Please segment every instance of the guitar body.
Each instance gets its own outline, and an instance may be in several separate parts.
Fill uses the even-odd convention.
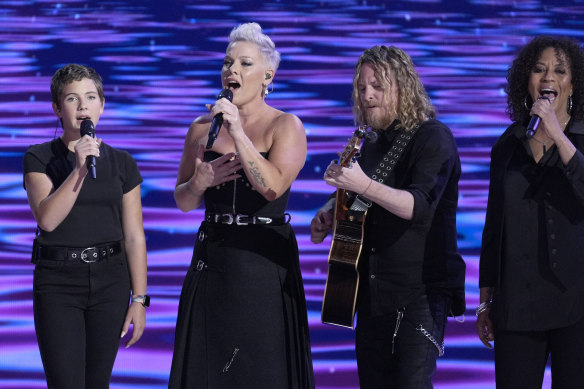
[[[328,260],[328,269],[327,278],[323,300],[321,319],[323,323],[347,327],[353,329],[359,282],[358,260],[361,253],[364,233],[364,224],[367,208],[356,211],[351,209],[351,205],[355,197],[355,193],[342,189],[337,189],[333,225],[333,237]],[[340,165],[347,166],[358,150],[364,134],[364,130],[358,129],[338,161]]]
[[[350,196],[349,192],[342,190],[337,190],[337,197],[333,230],[333,238],[329,255],[327,280],[324,294],[321,319],[323,323],[332,324],[354,329],[354,320],[359,282],[358,260],[361,253],[363,238],[365,213],[356,217],[348,216],[347,200],[339,200]]]

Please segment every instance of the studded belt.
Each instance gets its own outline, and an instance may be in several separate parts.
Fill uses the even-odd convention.
[[[33,259],[33,263],[39,260],[76,261],[82,261],[88,263],[96,262],[119,254],[122,250],[121,241],[109,244],[83,248],[60,247],[52,246],[38,246],[36,258]]]
[[[289,222],[290,218],[289,214],[279,217],[266,217],[250,215],[233,214],[229,213],[222,214],[212,213],[205,213],[205,221],[211,223],[231,225],[248,225],[252,224],[269,225],[281,225]]]

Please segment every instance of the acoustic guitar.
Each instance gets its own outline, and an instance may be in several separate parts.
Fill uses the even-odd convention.
[[[358,261],[360,256],[363,242],[364,224],[366,213],[371,203],[367,200],[350,191],[342,189],[337,189],[333,223],[333,237],[328,259],[328,272],[323,301],[321,319],[323,323],[336,325],[354,329],[354,321],[359,281]],[[359,127],[354,133],[339,158],[338,164],[344,167],[350,166],[360,149],[363,138],[366,136],[365,127]]]

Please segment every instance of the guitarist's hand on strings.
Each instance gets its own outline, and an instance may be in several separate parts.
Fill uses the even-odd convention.
[[[334,187],[351,191],[360,194],[364,194],[369,185],[371,180],[362,170],[360,166],[356,161],[351,164],[350,167],[342,167],[334,161],[328,166],[324,176],[325,182]]]
[[[333,221],[333,211],[335,200],[334,198],[331,198],[323,207],[318,210],[315,216],[312,220],[310,225],[311,233],[311,241],[314,243],[321,243],[331,230]]]

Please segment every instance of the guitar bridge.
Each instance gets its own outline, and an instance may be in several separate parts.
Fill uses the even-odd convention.
[[[349,222],[339,221],[337,225],[334,238],[341,241],[361,245],[362,243],[362,225],[359,223],[353,223]]]

